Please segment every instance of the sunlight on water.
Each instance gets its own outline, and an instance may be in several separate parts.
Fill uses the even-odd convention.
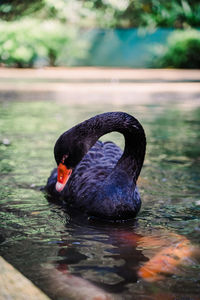
[[[100,224],[90,220],[85,221],[78,216],[71,219],[64,207],[48,202],[41,188],[46,182],[51,170],[55,165],[53,154],[54,143],[60,134],[82,120],[104,111],[104,106],[63,106],[50,102],[0,102],[0,161],[1,180],[0,201],[1,243],[0,254],[4,257],[35,283],[53,299],[65,299],[56,289],[61,274],[72,274],[71,280],[82,279],[81,284],[88,281],[118,299],[199,299],[200,289],[200,256],[198,248],[200,241],[200,229],[199,225],[200,209],[199,197],[200,127],[200,108],[195,108],[187,112],[174,105],[123,106],[117,107],[108,104],[107,111],[122,110],[132,114],[141,121],[145,129],[148,143],[146,159],[139,181],[139,185],[143,203],[137,219],[127,223]],[[162,278],[149,281],[139,276],[142,266],[147,266],[150,259],[164,250],[170,257],[181,236],[185,236],[180,250],[177,254],[180,264],[175,261],[166,273],[161,269],[156,271]],[[103,140],[111,139],[123,148],[123,136],[114,133],[103,138]],[[181,256],[186,250],[192,255],[184,260]]]

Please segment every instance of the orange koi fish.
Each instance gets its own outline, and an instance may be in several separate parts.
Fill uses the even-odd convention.
[[[182,236],[175,234],[170,234],[174,240],[171,245],[162,249],[139,269],[138,274],[140,277],[147,281],[151,281],[151,282],[159,280],[164,279],[164,275],[172,274],[176,271],[176,267],[181,264],[188,262],[189,258],[191,257],[195,250],[188,239]]]

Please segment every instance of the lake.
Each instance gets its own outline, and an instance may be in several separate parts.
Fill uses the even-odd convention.
[[[1,176],[0,203],[0,222],[1,226],[0,241],[0,254],[45,292],[51,299],[69,299],[64,296],[65,282],[58,279],[66,275],[71,285],[88,285],[106,293],[114,299],[157,299],[198,300],[200,293],[200,256],[198,252],[200,241],[200,137],[200,105],[183,106],[175,101],[158,103],[138,104],[131,103],[118,105],[101,103],[80,105],[76,103],[66,104],[42,98],[36,101],[10,101],[6,99],[0,102],[0,168]],[[49,202],[42,188],[55,165],[53,150],[55,142],[60,134],[81,121],[102,112],[116,110],[125,111],[136,117],[143,125],[147,138],[147,152],[144,165],[138,183],[142,201],[142,207],[136,219],[128,222],[108,223],[82,219],[80,215],[70,217],[65,206]],[[177,235],[186,238],[197,253],[188,259],[187,263],[182,263],[156,280],[146,280],[138,275],[138,270],[164,248],[172,246]],[[112,140],[123,148],[124,142],[123,138],[118,132],[103,136],[102,140]]]

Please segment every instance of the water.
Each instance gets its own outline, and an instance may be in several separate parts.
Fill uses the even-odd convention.
[[[164,240],[169,247],[173,239],[171,234],[176,233],[189,239],[192,245],[197,248],[200,243],[200,201],[199,197],[200,181],[199,167],[200,157],[200,108],[195,106],[189,110],[175,104],[145,105],[121,105],[120,110],[126,111],[132,114],[139,119],[145,128],[148,144],[146,157],[139,184],[142,200],[142,207],[137,219],[126,223],[98,223],[92,220],[83,220],[79,215],[70,217],[64,207],[47,201],[45,195],[41,189],[45,184],[51,170],[55,165],[53,154],[53,147],[56,139],[64,131],[80,121],[101,112],[105,111],[105,106],[100,104],[93,106],[62,105],[58,103],[45,101],[29,102],[16,102],[2,101],[0,105],[0,153],[1,159],[0,166],[1,178],[0,201],[0,221],[1,227],[0,240],[1,244],[0,254],[30,279],[53,299],[67,299],[71,295],[64,296],[66,284],[77,285],[77,291],[84,283],[89,289],[94,286],[112,295],[114,299],[164,299],[193,300],[199,299],[200,289],[200,274],[199,255],[192,257],[189,263],[179,266],[161,280],[150,282],[144,280],[138,276],[138,269],[159,251]],[[109,136],[105,136],[103,140],[112,139],[123,148],[124,141],[121,135],[114,133]],[[106,106],[107,111],[118,110],[120,108],[110,104]],[[158,243],[154,245],[151,241],[157,239]],[[149,244],[142,241],[149,238]]]

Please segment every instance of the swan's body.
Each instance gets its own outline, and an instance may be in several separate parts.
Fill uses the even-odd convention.
[[[141,206],[141,201],[136,184],[144,159],[146,142],[143,128],[137,120],[128,114],[120,112],[115,112],[98,115],[81,123],[61,135],[56,143],[54,151],[56,160],[58,165],[62,162],[68,169],[72,169],[72,174],[61,192],[56,192],[57,173],[57,169],[54,170],[48,180],[46,188],[48,193],[56,197],[62,197],[70,205],[80,210],[84,210],[87,214],[100,217],[106,219],[128,219],[136,216]],[[123,155],[120,148],[111,142],[104,143],[97,141],[99,137],[111,131],[117,131],[123,134],[125,138],[125,147]]]

